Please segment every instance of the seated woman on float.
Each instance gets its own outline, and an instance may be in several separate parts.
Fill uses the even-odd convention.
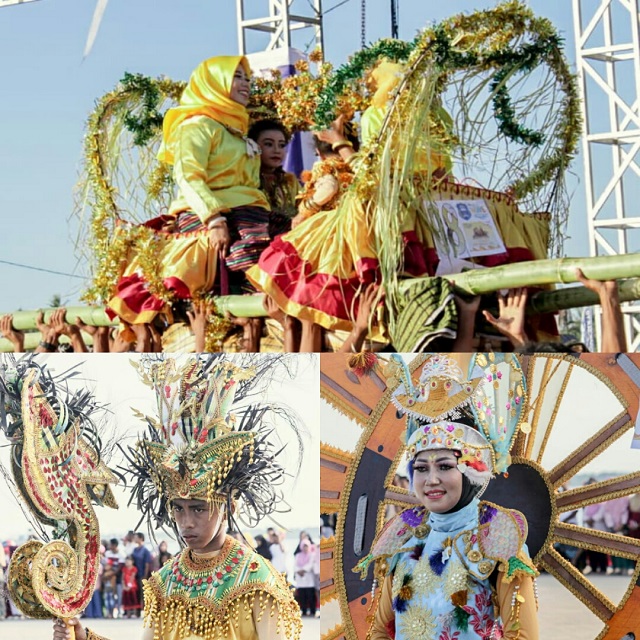
[[[157,233],[161,278],[164,285],[177,299],[187,299],[210,291],[216,280],[218,258],[229,271],[229,286],[237,291],[246,289],[245,270],[257,262],[259,255],[269,242],[269,202],[260,188],[260,148],[248,137],[249,115],[246,108],[250,94],[250,70],[247,59],[241,56],[217,56],[204,61],[193,72],[177,107],[167,110],[163,125],[163,140],[158,159],[172,165],[178,194],[170,206],[169,213],[148,223]],[[136,255],[132,256],[118,285],[117,293],[108,303],[111,312],[131,323],[149,323],[159,313],[171,314],[170,304],[151,293]]]
[[[346,190],[335,208],[329,210],[319,207],[319,211],[297,226],[289,233],[276,239],[263,253],[258,264],[246,274],[254,285],[272,297],[285,313],[326,328],[350,331],[358,310],[358,299],[364,287],[380,278],[374,215],[377,191],[365,203],[354,189]],[[389,106],[390,94],[400,82],[403,66],[383,61],[371,74],[377,87],[370,106],[363,112],[361,125],[366,154],[375,144]],[[405,251],[398,269],[416,276],[427,274],[427,268],[422,241],[425,226],[408,197],[400,212],[400,231],[403,235]],[[430,182],[432,176],[443,176],[451,169],[450,157],[425,147],[413,161],[413,169]],[[330,130],[318,134],[319,138],[331,144],[345,161],[354,153],[343,129],[343,118],[339,118]],[[402,145],[402,141],[393,141],[394,145]]]

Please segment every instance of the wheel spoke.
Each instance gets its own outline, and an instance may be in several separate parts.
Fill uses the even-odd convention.
[[[640,485],[640,471],[614,478],[565,491],[556,495],[556,506],[559,512],[564,512],[574,510],[592,504],[601,503],[638,492]]]
[[[570,478],[574,476],[597,455],[612,444],[616,440],[621,437],[632,424],[629,414],[625,410],[614,418],[583,445],[574,451],[551,470],[548,478],[555,488],[559,487]]]
[[[399,503],[406,504],[407,508],[408,508],[414,505],[420,505],[421,503],[419,499],[415,496],[411,494],[407,493],[403,493],[396,491],[392,489],[385,490],[385,501],[388,501],[389,504],[395,504]]]
[[[321,469],[321,482],[320,501],[321,513],[334,513],[338,511],[340,502],[341,493],[345,484],[347,470],[353,462],[353,455],[330,445],[323,443],[321,445],[320,465]]]
[[[593,549],[603,553],[623,558],[636,559],[640,554],[640,540],[628,537],[569,524],[560,523],[555,526],[553,541],[585,549]]]
[[[542,459],[548,442],[556,422],[556,418],[562,402],[565,390],[568,384],[574,368],[572,363],[565,372],[560,393],[558,392],[552,414],[548,422],[548,425],[545,431],[543,439],[538,449],[536,461],[538,464],[542,464]]]
[[[334,598],[335,596],[335,585],[333,577],[334,568],[333,564],[334,560],[335,546],[335,537],[321,539],[320,546],[320,600],[321,604]]]
[[[551,415],[547,420],[543,420],[544,427],[539,430],[544,433],[538,434],[541,417],[546,413],[545,400],[549,384],[561,367],[567,362],[550,358],[544,358],[544,368],[540,380],[534,385],[536,365],[538,358],[534,356],[533,361],[533,366],[529,368],[528,377],[528,388],[538,388],[537,396],[530,399],[531,431],[528,435],[524,455],[528,459],[538,459],[541,455],[537,446],[534,453],[534,447],[542,438],[542,445],[546,446],[546,442],[553,427],[554,421],[561,403],[563,394],[552,392],[552,396],[555,400]],[[569,363],[565,375],[563,383],[563,389],[567,382],[573,367],[573,363]]]
[[[615,605],[577,570],[574,566],[565,560],[555,549],[551,549],[541,557],[540,564],[585,605],[603,621],[609,620],[613,615],[616,609]]]
[[[354,393],[356,385],[344,376],[344,385],[339,383],[328,375],[322,370],[320,374],[321,388],[321,397],[328,402],[338,410],[362,425],[364,425],[372,412],[372,408],[357,396],[363,393],[358,394]]]

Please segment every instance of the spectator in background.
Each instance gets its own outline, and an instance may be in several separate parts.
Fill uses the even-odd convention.
[[[138,601],[140,606],[144,605],[143,594],[142,581],[147,579],[151,575],[152,557],[151,552],[144,546],[145,537],[143,533],[137,532],[134,536],[134,540],[136,547],[131,555],[136,569],[136,578],[138,586]],[[141,612],[139,607],[138,614]]]
[[[330,524],[329,520],[329,516],[322,515],[320,523],[320,534],[322,538],[331,538],[334,534],[334,527]]]
[[[117,570],[109,560],[106,560],[102,577],[102,600],[104,604],[105,617],[110,619],[115,617],[117,606]]]
[[[163,540],[159,543],[158,550],[158,562],[160,568],[167,562],[173,558],[172,554],[168,552],[167,542]]]
[[[629,516],[629,496],[622,496],[622,497],[604,502],[604,521],[607,528],[608,532],[619,535],[623,535],[626,533]],[[624,574],[630,565],[627,560],[623,558],[612,556],[612,565],[614,574]]]
[[[104,555],[106,550],[102,544],[100,550],[100,563],[98,567],[98,575],[94,591],[91,599],[83,615],[87,618],[103,618],[102,603],[102,581],[105,565],[105,559]]]
[[[307,540],[309,543],[313,545],[313,541],[310,536],[309,533],[304,530],[300,532],[299,537],[299,542],[294,552],[294,556],[298,554],[301,550],[301,546],[303,541]]]
[[[605,503],[590,504],[584,508],[584,525],[598,531],[607,531],[607,526],[605,522]],[[587,555],[589,568],[585,567],[583,573],[587,574],[591,572],[607,574],[608,564],[608,556],[604,553],[590,549],[586,553]],[[597,482],[593,477],[585,483],[588,485]]]
[[[288,571],[286,559],[286,552],[284,544],[284,533],[279,532],[272,528],[268,528],[268,533],[269,539],[271,543],[269,549],[272,557],[271,562],[275,569],[280,573],[287,576]]]
[[[134,531],[130,530],[126,534],[123,539],[123,548],[122,550],[125,557],[133,554],[133,551],[137,546],[134,540],[135,535]]]
[[[134,564],[133,556],[126,556],[125,565],[122,572],[123,578],[123,595],[122,606],[125,618],[139,617],[141,608],[141,601],[139,596],[139,592],[137,570]]]
[[[318,545],[314,545],[314,550],[313,555],[314,559],[313,566],[314,587],[315,593],[315,601],[316,609],[315,616],[320,618],[320,558],[320,544],[316,544]]]
[[[300,550],[295,557],[294,576],[294,585],[296,588],[296,599],[300,607],[303,616],[308,615],[315,618],[316,606],[316,599],[314,573],[315,551],[314,547],[308,539],[303,539],[300,543]]]
[[[122,569],[124,566],[125,554],[119,547],[119,543],[117,538],[112,538],[109,542],[108,548],[104,555],[108,566],[115,577],[115,606],[111,612],[107,605],[107,600],[105,597],[105,606],[107,609],[107,617],[122,617],[123,613],[122,606]]]
[[[640,493],[629,496],[629,507],[627,527],[629,536],[640,540]]]
[[[268,560],[272,561],[272,556],[270,550],[270,543],[266,540],[264,536],[260,535],[256,535],[255,540],[256,544],[255,551]]]
[[[579,551],[578,548],[572,545],[557,543],[555,548],[561,556],[573,564],[576,565],[580,564],[580,569],[581,571],[584,567],[585,558],[579,559],[578,556]],[[582,516],[580,508],[571,511],[559,513],[559,521],[562,523],[580,526],[582,525],[581,516]],[[570,489],[569,483],[565,482],[558,490],[559,493],[566,491]]]

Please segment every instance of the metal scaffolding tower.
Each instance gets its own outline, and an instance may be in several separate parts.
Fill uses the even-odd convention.
[[[256,6],[256,0],[236,0],[237,6],[238,37],[239,53],[243,55],[257,51],[280,49],[284,48],[288,49],[294,46],[292,42],[292,32],[304,29],[314,30],[310,45],[312,49],[322,46],[322,0],[305,0],[305,2],[293,0],[268,0],[269,16],[247,18],[246,5]],[[264,38],[254,37],[261,33],[270,34],[268,45],[264,45]],[[295,14],[291,12],[293,4],[301,12]],[[256,46],[252,47],[250,41],[256,42]],[[312,15],[306,15],[312,10]]]
[[[618,255],[640,250],[640,35],[639,0],[573,0],[573,13],[576,47],[577,71],[582,92],[584,127],[582,143],[585,167],[586,204],[588,216],[590,255]],[[634,351],[640,348],[640,306],[637,302],[623,306],[629,350]],[[601,329],[597,327],[596,335],[601,336]]]

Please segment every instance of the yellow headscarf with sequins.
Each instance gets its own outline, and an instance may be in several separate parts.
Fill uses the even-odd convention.
[[[402,64],[391,62],[387,60],[382,60],[370,74],[375,84],[376,89],[371,101],[371,105],[377,107],[386,107],[390,99],[390,94],[396,87],[402,79],[405,68]]]
[[[249,116],[245,106],[231,99],[230,94],[235,72],[240,64],[249,77],[251,71],[247,59],[243,56],[217,56],[208,59],[199,64],[193,72],[179,102],[179,106],[169,109],[165,115],[163,123],[163,140],[158,156],[159,160],[172,164],[174,159],[172,145],[176,129],[185,119],[199,115],[204,115],[246,134],[248,130]]]

